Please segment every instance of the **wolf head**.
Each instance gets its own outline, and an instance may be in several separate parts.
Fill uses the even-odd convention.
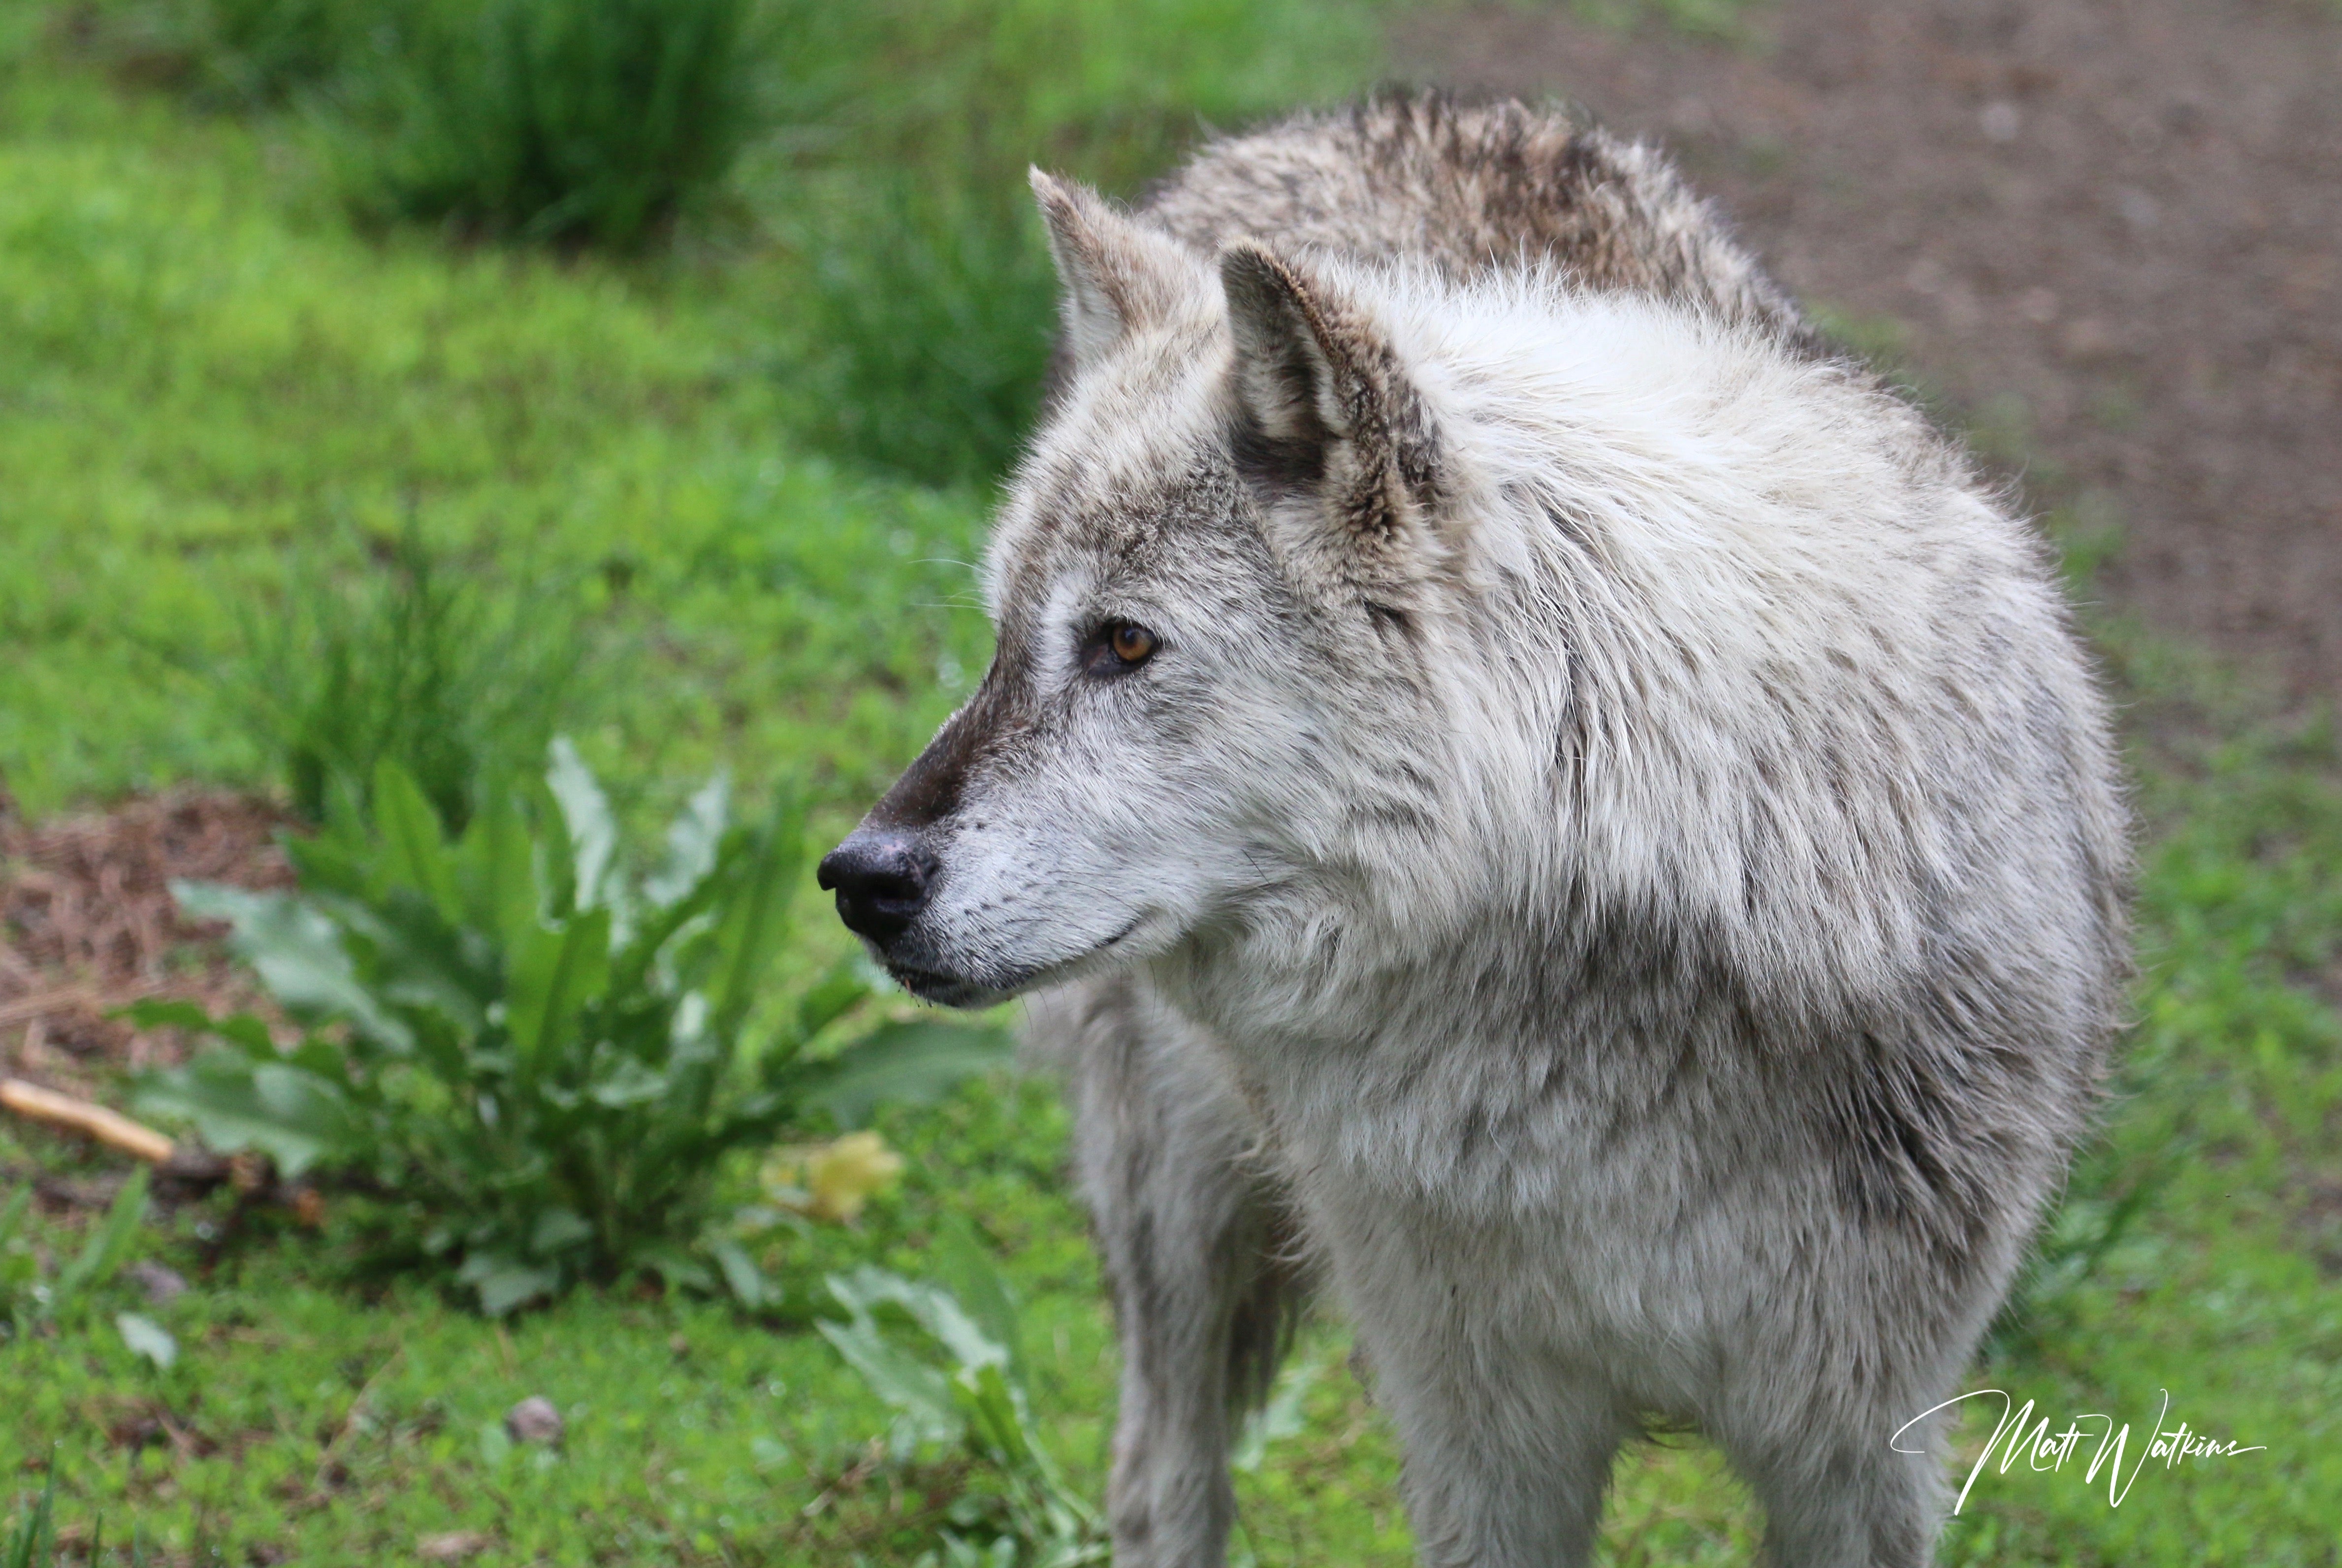
[[[822,862],[819,881],[901,982],[929,1000],[969,1006],[1198,942],[1338,944],[1367,909],[1417,924],[1454,903],[1455,859],[1419,852],[1458,824],[1438,737],[1459,721],[1435,684],[1463,562],[1448,528],[1453,475],[1429,403],[1339,262],[1240,245],[1208,259],[1037,170],[1033,177],[1063,285],[1063,330],[1072,368],[996,518],[986,568],[997,653],[980,688],[849,838]]]

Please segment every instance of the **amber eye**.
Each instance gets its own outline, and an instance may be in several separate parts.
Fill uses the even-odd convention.
[[[1134,624],[1124,622],[1113,624],[1108,630],[1107,644],[1115,657],[1126,665],[1134,666],[1142,664],[1151,656],[1156,647],[1156,638],[1150,631]]]

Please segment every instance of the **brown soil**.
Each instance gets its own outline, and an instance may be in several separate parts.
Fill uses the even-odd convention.
[[[1402,25],[1396,56],[1416,76],[1472,90],[1570,97],[1615,127],[1669,143],[1803,297],[1846,316],[1897,322],[1908,363],[1970,416],[2017,434],[1998,444],[2028,465],[2036,496],[2119,525],[2124,547],[2099,576],[2108,599],[2156,626],[2276,674],[2297,698],[2327,699],[2342,681],[2342,10],[2313,0],[1780,0],[1736,44],[1693,42],[1654,26],[1626,35],[1546,10],[1497,6],[1419,15]]]
[[[195,999],[217,1011],[251,1007],[256,997],[251,980],[230,965],[215,928],[190,923],[179,915],[167,889],[172,879],[223,881],[250,887],[286,885],[291,875],[273,835],[285,819],[276,807],[247,796],[184,789],[127,804],[107,814],[63,817],[33,828],[0,815],[0,1072],[71,1093],[94,1094],[109,1068],[138,1068],[174,1060],[182,1046],[175,1031],[134,1032],[109,1012],[144,997],[165,994]]]

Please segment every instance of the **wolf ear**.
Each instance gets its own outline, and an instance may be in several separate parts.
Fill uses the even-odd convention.
[[[1028,171],[1032,188],[1047,228],[1051,251],[1061,285],[1061,315],[1076,369],[1089,367],[1129,333],[1168,320],[1179,304],[1184,259],[1168,238],[1140,227],[1115,210],[1092,191],[1074,182],[1060,180],[1036,167]]]
[[[1258,488],[1280,497],[1306,491],[1318,498],[1337,527],[1336,540],[1356,558],[1394,565],[1435,504],[1438,466],[1437,438],[1426,409],[1378,326],[1336,290],[1265,247],[1245,242],[1222,253],[1220,267],[1234,345],[1234,392],[1244,424],[1237,443],[1238,464]]]

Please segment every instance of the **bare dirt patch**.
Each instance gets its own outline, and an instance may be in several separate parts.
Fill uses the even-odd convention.
[[[250,1007],[256,999],[252,981],[231,964],[214,927],[183,918],[167,890],[172,880],[222,881],[254,888],[289,885],[291,874],[273,835],[286,821],[281,810],[263,799],[220,792],[179,790],[127,803],[110,812],[62,816],[34,827],[0,814],[0,1072],[77,1094],[96,1094],[107,1070],[174,1062],[184,1045],[173,1032],[135,1033],[110,1012],[146,996],[190,997],[218,1010]]]
[[[1572,98],[1614,126],[1669,143],[1802,296],[1844,314],[1899,323],[1908,360],[1968,414],[2007,432],[2003,450],[2025,453],[2037,495],[2073,503],[2120,527],[2125,546],[2099,576],[2108,599],[2156,626],[2275,674],[2296,698],[2328,699],[2342,682],[2342,11],[2307,0],[1787,0],[1755,14],[1741,45],[1695,42],[1654,27],[1626,35],[1551,12],[1494,5],[1420,15],[1402,24],[1395,55],[1417,76],[1466,89]]]

